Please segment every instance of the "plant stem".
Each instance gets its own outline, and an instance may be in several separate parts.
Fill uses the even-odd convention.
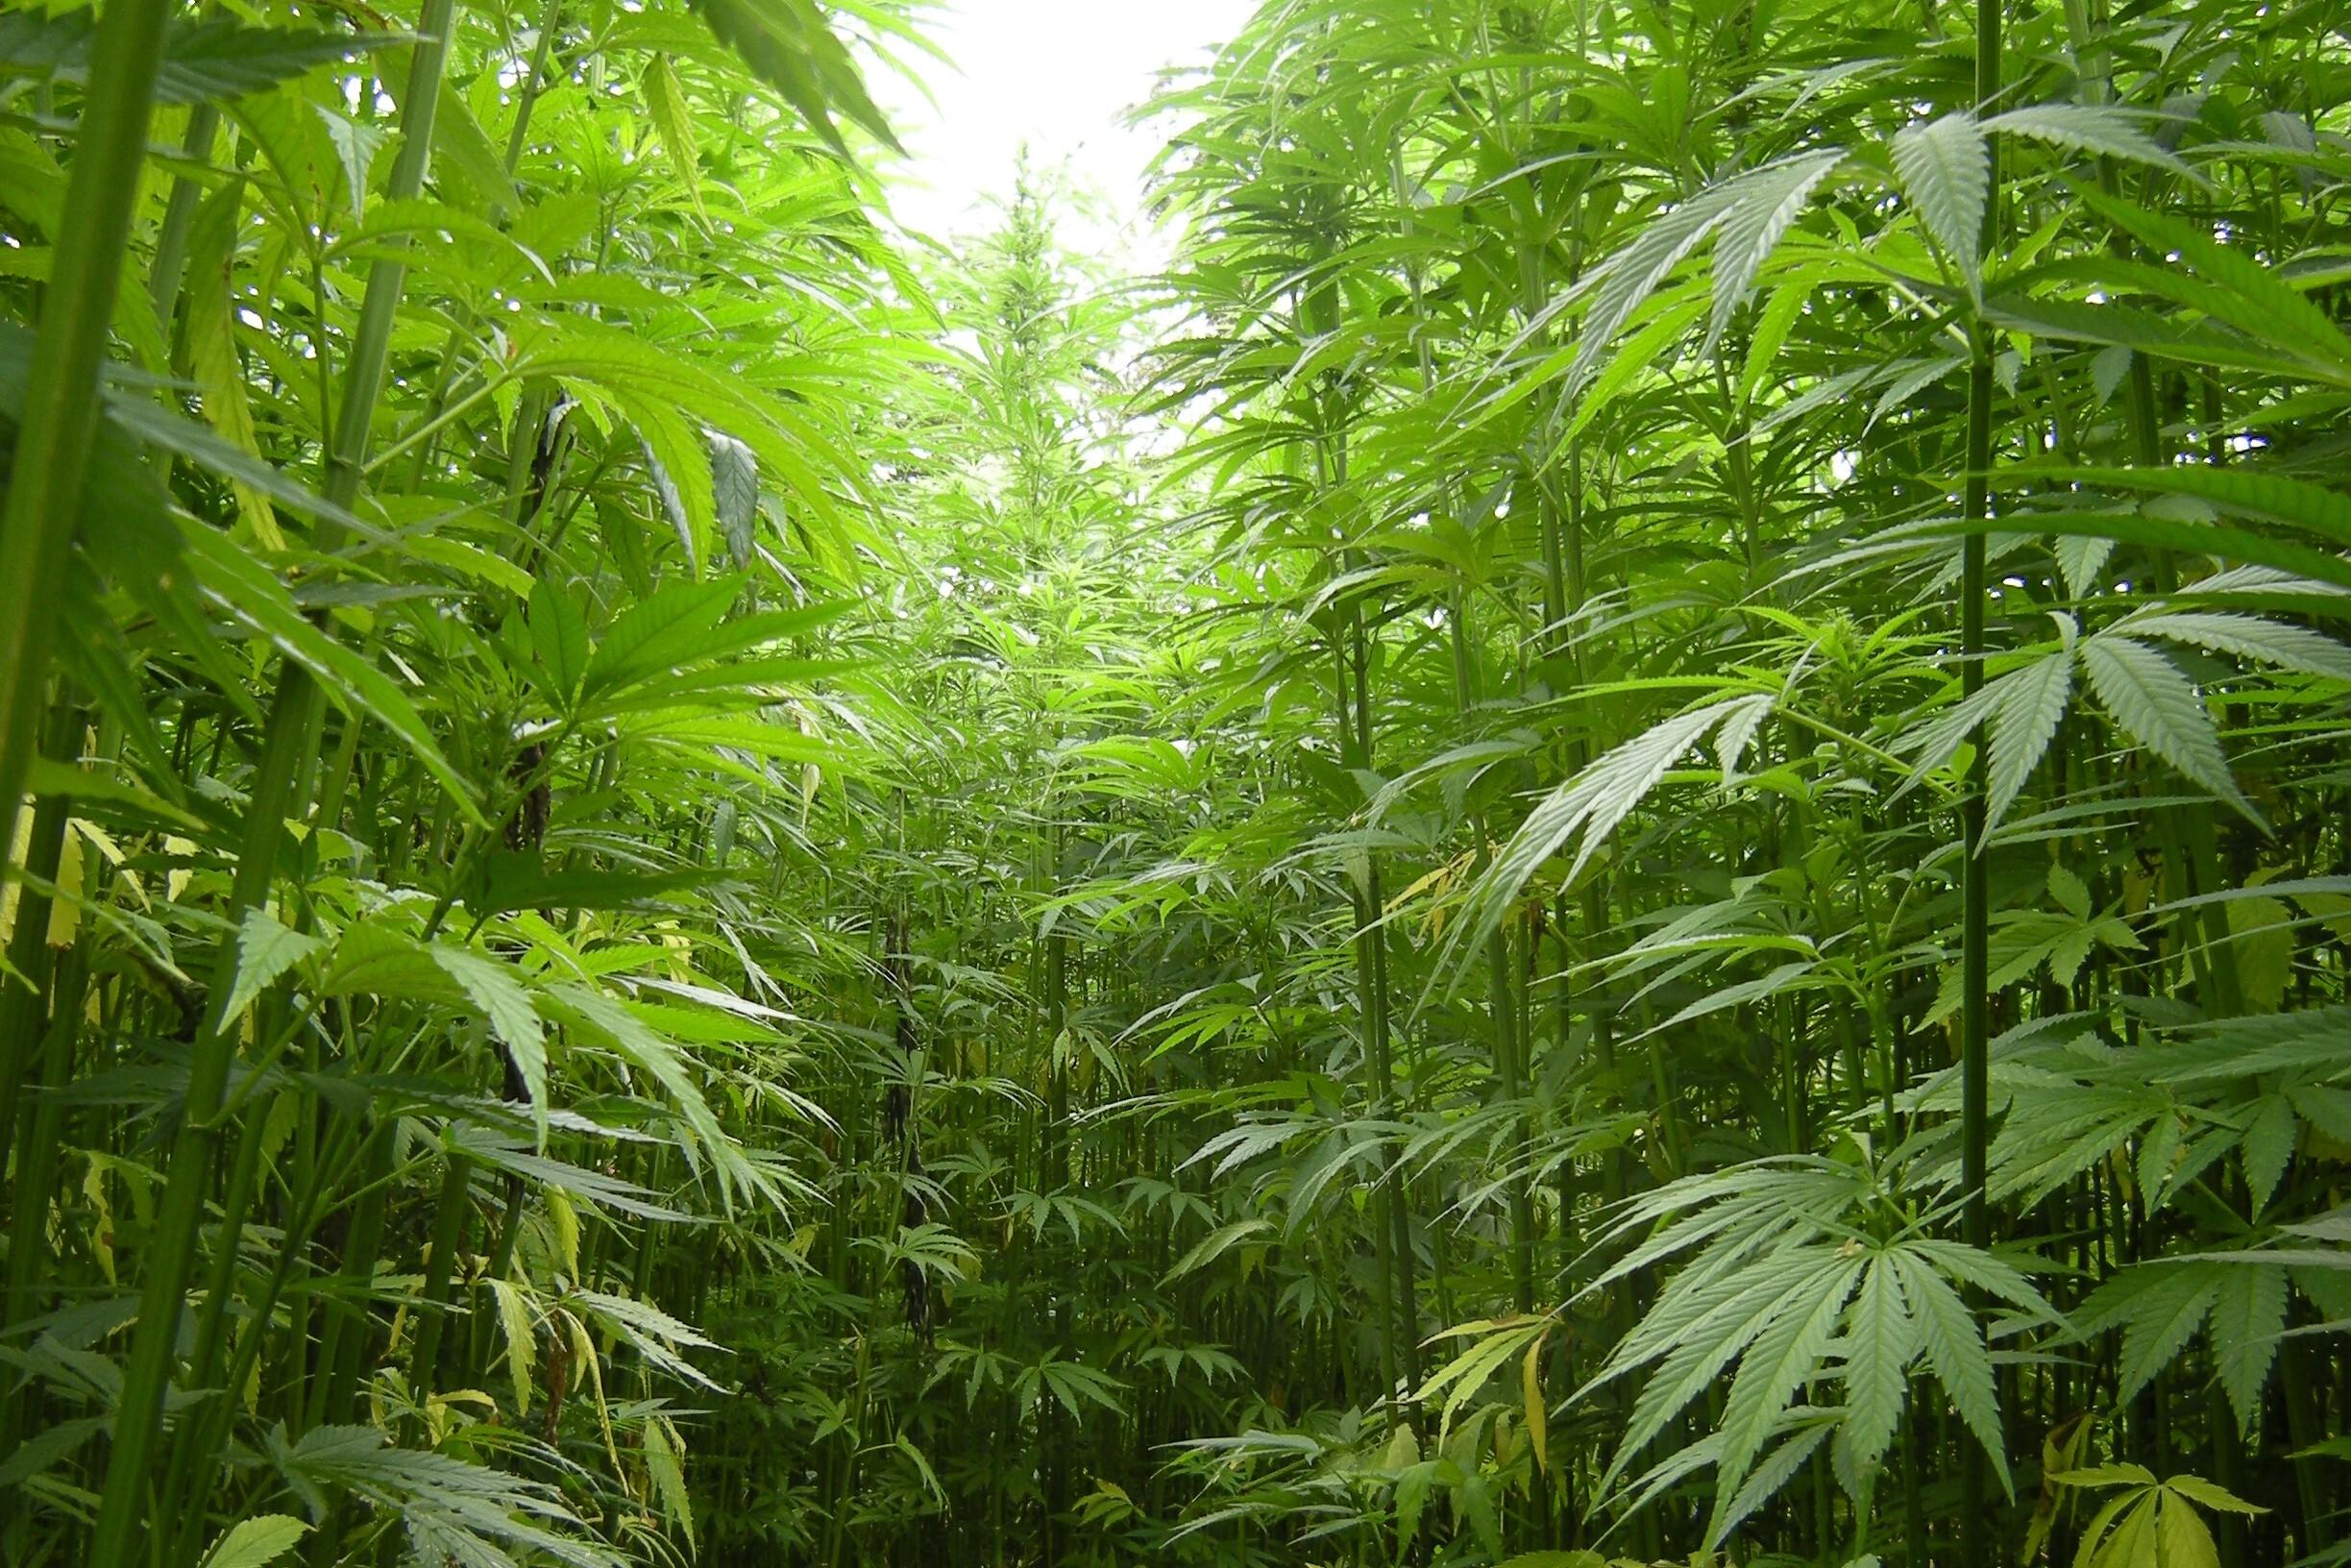
[[[12,844],[16,816],[32,761],[55,627],[100,411],[99,374],[122,271],[145,150],[165,24],[175,7],[165,0],[116,0],[102,12],[94,40],[79,135],[31,359],[25,404],[0,522],[0,846]]]
[[[1963,1237],[1971,1246],[1988,1247],[1992,1231],[1985,1188],[1988,1168],[1989,922],[1989,861],[1985,838],[1988,780],[1985,737],[1978,726],[1960,815],[1963,872],[1961,1046]],[[1972,324],[1966,430],[1965,516],[1977,521],[1989,516],[1994,387],[1991,331],[1980,319]],[[1963,700],[1973,697],[1984,685],[1986,574],[1986,539],[1975,531],[1964,541],[1961,577]],[[1963,1443],[1961,1559],[1966,1568],[1984,1568],[1991,1559],[1991,1529],[1986,1515],[1987,1458],[1976,1441]],[[1979,110],[1988,109],[1999,89],[2001,0],[1978,0],[1975,44],[1975,97]],[[1986,136],[1986,157],[1990,166],[1979,254],[1990,257],[1996,236],[1999,178],[1997,139]]]

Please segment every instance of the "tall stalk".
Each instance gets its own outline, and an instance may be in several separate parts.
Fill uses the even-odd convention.
[[[0,846],[13,845],[16,817],[34,754],[55,627],[100,411],[99,378],[138,190],[166,22],[175,8],[165,0],[118,0],[105,9],[95,33],[76,147],[27,377],[26,400],[0,519]]]
[[[1992,1232],[1986,1188],[1988,1168],[1988,1072],[1990,1004],[1988,845],[1985,837],[1988,792],[1987,747],[1979,725],[1962,800],[1960,840],[1963,866],[1961,1047],[1963,1237],[1971,1246],[1989,1247]],[[1979,522],[1989,516],[1994,387],[1991,330],[1979,316],[1971,325],[1966,432],[1965,517]],[[1974,698],[1984,685],[1986,576],[1986,536],[1974,529],[1964,538],[1961,579],[1963,700]],[[1991,1560],[1991,1531],[1986,1513],[1988,1458],[1976,1441],[1963,1443],[1961,1556],[1966,1568],[1982,1568]],[[1975,37],[1975,96],[1979,110],[1989,110],[2000,87],[2001,0],[1978,0]],[[1987,136],[1988,183],[1978,253],[1990,257],[1998,233],[1999,156],[1996,137]]]

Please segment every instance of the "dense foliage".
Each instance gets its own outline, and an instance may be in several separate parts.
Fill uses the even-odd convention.
[[[1167,83],[1155,196],[1179,241],[1166,277],[1136,282],[1062,250],[1052,183],[1023,173],[989,237],[936,247],[883,224],[892,143],[864,74],[924,57],[919,17],[889,0],[423,0],[414,8],[113,0],[0,12],[0,844],[10,845],[0,978],[0,1556],[22,1564],[2264,1564],[2351,1562],[2351,13],[2340,6],[1269,0],[1210,68]]]

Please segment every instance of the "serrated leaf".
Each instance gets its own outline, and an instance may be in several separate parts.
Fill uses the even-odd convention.
[[[2186,497],[2206,502],[2224,512],[2304,529],[2336,546],[2351,547],[2351,497],[2310,481],[2247,468],[2184,464],[2160,467],[2103,468],[2053,467],[2033,472],[2092,488],[2123,490],[2161,496]]]
[[[296,1547],[312,1527],[295,1516],[272,1513],[245,1519],[227,1531],[204,1556],[201,1568],[264,1568]]]
[[[748,569],[752,559],[759,498],[759,472],[756,456],[748,446],[723,432],[707,431],[713,478],[714,506],[717,525],[736,570]]]
[[[640,84],[650,121],[698,217],[707,224],[708,215],[701,194],[701,173],[690,110],[668,55],[655,54],[643,72]]]
[[[1850,1496],[1858,1500],[1891,1444],[1906,1399],[1908,1369],[1919,1351],[1919,1335],[1902,1296],[1898,1270],[1889,1258],[1873,1258],[1862,1281],[1846,1330],[1844,1376],[1846,1414],[1837,1431],[1832,1456],[1835,1471]]]
[[[1797,1392],[1813,1378],[1863,1264],[1858,1259],[1823,1271],[1809,1299],[1793,1303],[1747,1348],[1716,1429],[1722,1444],[1718,1457],[1715,1511],[1708,1531],[1708,1544],[1718,1544],[1734,1522],[1731,1507],[1755,1458],[1777,1426]]]
[[[2206,1507],[2250,1516],[2265,1513],[2267,1509],[2245,1501],[2218,1484],[2199,1476],[2181,1474],[2168,1477],[2164,1483],[2166,1487]]]
[[[2147,116],[2112,105],[2050,103],[2009,110],[1983,122],[1984,131],[2021,137],[2067,150],[2151,165],[2200,183],[2201,179],[2141,128]]]
[[[549,1108],[547,1050],[544,1026],[533,1007],[529,992],[502,963],[445,943],[434,943],[429,949],[431,958],[459,987],[481,1013],[518,1072],[532,1112],[542,1151],[546,1142]]]
[[[2147,644],[2118,634],[2103,633],[2080,644],[2082,662],[2100,702],[2124,731],[2197,786],[2227,802],[2258,825],[2262,817],[2237,787],[2220,746],[2217,730],[2202,698],[2175,665]]]
[[[1992,1366],[1981,1333],[1955,1290],[1933,1269],[1918,1260],[1896,1253],[1904,1291],[1919,1324],[1923,1356],[1963,1422],[1983,1448],[2005,1490],[2013,1495]]]
[[[2220,243],[2213,234],[2168,215],[2154,213],[2091,187],[2079,190],[2080,199],[2159,255],[2171,254],[2216,292],[2202,303],[2232,326],[2322,369],[2338,384],[2351,385],[2351,339],[2325,310],[2239,246]]]
[[[2216,612],[2169,611],[2132,617],[2120,625],[2134,636],[2161,638],[2216,651],[2229,652],[2282,669],[2351,682],[2351,648],[2315,630],[2248,615]]]
[[[321,105],[311,106],[325,127],[346,178],[350,212],[355,216],[365,211],[370,172],[374,158],[391,135],[384,127],[356,120],[342,111]]]
[[[1759,268],[1802,210],[1819,185],[1845,160],[1842,150],[1830,149],[1798,155],[1741,176],[1731,184],[1735,194],[1722,222],[1715,241],[1712,306],[1705,349],[1709,354],[1751,295]]]
[[[2252,1433],[2261,1418],[2263,1398],[2285,1329],[2288,1303],[2287,1271],[2280,1265],[2246,1262],[2229,1266],[2220,1275],[2212,1304],[2209,1329],[2220,1382],[2243,1433]]]
[[[1990,159],[1981,127],[1971,112],[1956,110],[1936,119],[1907,126],[1894,136],[1890,152],[1898,180],[1930,233],[1954,260],[1971,294],[1980,292],[1983,233],[1990,188]]]
[[[837,113],[854,122],[893,151],[900,150],[885,117],[868,94],[854,58],[833,34],[822,12],[810,0],[697,0],[697,5],[721,41],[735,49],[754,74],[778,92],[840,156],[849,156],[833,117]]]
[[[590,634],[585,616],[572,597],[544,576],[533,584],[528,597],[527,619],[533,659],[547,694],[561,708],[567,708],[578,691],[590,658]]]
[[[536,1333],[528,1303],[520,1287],[506,1280],[489,1279],[484,1282],[492,1292],[505,1347],[505,1356],[514,1400],[514,1412],[518,1417],[528,1413],[534,1382]]]
[[[2153,1273],[2149,1284],[2129,1298],[2122,1349],[2118,1370],[2118,1399],[2127,1403],[2192,1339],[2202,1325],[2218,1289],[2219,1280],[2227,1266],[2202,1263],[2140,1264]]]
[[[1250,1218],[1217,1227],[1189,1248],[1163,1277],[1163,1285],[1181,1279],[1209,1265],[1234,1246],[1255,1237],[1271,1233],[1277,1228],[1271,1221],[1261,1218]]]
[[[264,908],[248,909],[237,934],[237,963],[231,991],[219,1009],[217,1026],[224,1029],[235,1021],[263,992],[303,960],[324,949],[322,939],[289,929],[281,923]]]
[[[2001,695],[1989,716],[1989,793],[1983,841],[1975,848],[1980,854],[2047,750],[2070,703],[2074,659],[2071,649],[2061,649],[1999,678]]]

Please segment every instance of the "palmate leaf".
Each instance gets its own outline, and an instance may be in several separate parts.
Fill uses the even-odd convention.
[[[2202,697],[2176,665],[2147,644],[2111,631],[2094,636],[2079,645],[2084,668],[2101,703],[2123,730],[2196,785],[2228,803],[2259,826],[2263,818],[2237,787],[2221,748],[2216,728]]]
[[[1707,353],[1750,297],[1759,269],[1823,183],[1846,160],[1842,149],[1821,149],[1799,154],[1734,176],[1704,189],[1651,220],[1640,234],[1596,268],[1584,287],[1590,298],[1566,382],[1571,394],[1589,384],[1616,337],[1673,269],[1710,236],[1716,235]]]
[[[321,1426],[290,1443],[282,1425],[268,1435],[266,1450],[282,1477],[314,1512],[324,1513],[332,1488],[343,1488],[401,1517],[414,1548],[426,1560],[502,1565],[516,1561],[504,1548],[542,1554],[573,1568],[624,1568],[622,1556],[584,1535],[584,1526],[552,1485],[443,1455],[390,1446],[382,1431],[364,1426]]]
[[[690,1067],[687,1053],[642,1021],[629,1007],[589,985],[563,981],[534,992],[534,1005],[551,1021],[567,1025],[611,1048],[634,1068],[647,1072],[661,1089],[664,1104],[692,1136],[680,1145],[705,1162],[716,1179],[722,1206],[731,1214],[739,1197],[749,1196],[781,1207],[782,1195],[771,1177],[747,1159],[738,1141],[723,1130]]]
[[[1751,294],[1757,272],[1820,186],[1846,159],[1842,150],[1832,149],[1798,155],[1740,176],[1724,187],[1736,192],[1716,237],[1713,263],[1713,298],[1705,352],[1710,352]]]
[[[265,908],[249,909],[237,933],[237,963],[230,992],[218,1007],[216,1027],[227,1028],[265,991],[298,963],[321,951],[326,944],[317,937],[290,929],[279,922]]]
[[[1894,136],[1890,150],[1897,176],[1931,233],[1954,260],[1971,294],[1980,290],[1983,230],[1990,186],[1990,160],[1981,127],[1971,112],[1956,110],[1934,120],[1908,125]]]
[[[184,105],[234,98],[267,89],[317,66],[412,40],[405,34],[350,34],[314,29],[256,27],[223,17],[175,22],[165,37],[163,61],[156,75],[155,95],[159,103]],[[87,74],[92,13],[85,10],[48,17],[34,10],[16,10],[0,16],[0,74],[81,82]]]
[[[1652,219],[1640,234],[1596,268],[1580,291],[1590,295],[1565,382],[1571,394],[1582,388],[1600,369],[1604,355],[1629,319],[1672,270],[1711,235],[1736,202],[1737,191],[1728,184],[1710,187]]]
[[[1541,801],[1474,883],[1435,962],[1428,994],[1449,992],[1468,955],[1481,951],[1528,883],[1546,861],[1580,836],[1579,850],[1563,881],[1572,883],[1619,824],[1648,796],[1673,766],[1719,726],[1751,723],[1758,711],[1768,712],[1776,698],[1771,694],[1749,693],[1711,702],[1668,720],[1605,753]]]
[[[836,113],[859,125],[893,152],[900,150],[886,117],[869,95],[855,60],[832,31],[823,12],[810,0],[697,0],[697,6],[719,39],[735,50],[757,77],[781,95],[845,159],[849,151],[833,120]]]
[[[2203,1324],[2230,1264],[2202,1260],[2143,1264],[2114,1276],[2084,1301],[2074,1319],[2084,1333],[2101,1332],[2119,1326],[2124,1339],[2118,1367],[2118,1398],[2128,1402],[2192,1339]]]
[[[1675,1182],[1629,1205],[1616,1228],[1641,1224],[1645,1209],[1679,1216],[1666,1229],[1696,1236],[1701,1250],[1673,1273],[1662,1293],[1575,1402],[1625,1373],[1654,1362],[1603,1479],[1610,1486],[1672,1420],[1729,1376],[1729,1396],[1714,1432],[1626,1485],[1624,1497],[1649,1493],[1666,1477],[1714,1464],[1717,1499],[1709,1529],[1718,1538],[1785,1482],[1777,1443],[1833,1441],[1838,1479],[1860,1500],[1898,1428],[1914,1365],[1923,1359],[1979,1440],[1999,1443],[1991,1364],[1982,1331],[1957,1293],[1960,1287],[1980,1289],[2043,1324],[2060,1320],[2024,1273],[2007,1260],[1963,1245],[1912,1237],[1870,1244],[1857,1239],[1861,1214],[1882,1198],[1867,1167],[1824,1161],[1762,1163]],[[1842,1384],[1843,1403],[1819,1386]],[[1822,1428],[1817,1440],[1804,1437],[1807,1423]],[[1792,1403],[1809,1385],[1806,1406]]]
[[[1794,1249],[1783,1266],[1754,1269],[1708,1314],[1692,1325],[1681,1345],[1645,1384],[1602,1483],[1610,1486],[1672,1418],[1713,1384],[1724,1369],[1742,1357],[1768,1330],[1787,1316],[1808,1317],[1815,1295],[1834,1281],[1847,1278],[1848,1264],[1825,1248]]]

